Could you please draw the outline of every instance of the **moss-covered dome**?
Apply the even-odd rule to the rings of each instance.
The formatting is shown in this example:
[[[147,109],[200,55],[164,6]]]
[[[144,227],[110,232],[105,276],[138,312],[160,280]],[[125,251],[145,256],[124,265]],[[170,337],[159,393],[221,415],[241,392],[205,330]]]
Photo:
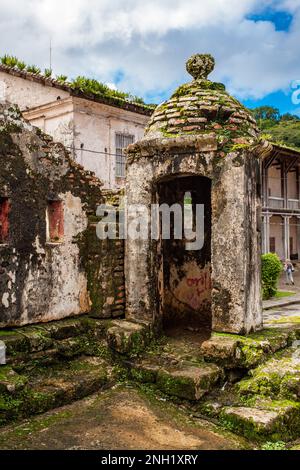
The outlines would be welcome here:
[[[145,133],[146,138],[159,137],[174,137],[178,135],[192,134],[201,134],[215,132],[222,144],[230,141],[237,144],[242,144],[250,138],[255,138],[258,134],[258,129],[255,120],[246,108],[237,100],[227,93],[223,84],[210,81],[206,78],[213,70],[215,62],[213,57],[208,54],[198,54],[191,57],[187,62],[186,66],[187,70],[195,79],[191,82],[180,86],[168,100],[157,107],[151,118]]]

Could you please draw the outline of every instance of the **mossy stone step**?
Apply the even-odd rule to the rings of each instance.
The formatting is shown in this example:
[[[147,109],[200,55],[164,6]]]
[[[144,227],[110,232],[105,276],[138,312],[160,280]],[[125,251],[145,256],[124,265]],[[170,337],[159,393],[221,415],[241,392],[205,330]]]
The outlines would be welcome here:
[[[169,395],[193,401],[198,400],[215,386],[219,380],[223,375],[222,369],[213,364],[202,364],[183,361],[177,361],[171,360],[168,362],[166,358],[156,357],[138,361],[130,364],[131,369],[130,374],[133,379],[143,383],[154,383],[160,390]]]
[[[251,377],[248,377],[236,384],[237,392],[248,400],[254,397],[266,397],[274,399],[284,399],[300,401],[300,345],[298,340],[294,346],[277,353],[270,359],[255,369],[251,371]]]
[[[0,398],[0,424],[4,424],[10,421],[27,417],[33,414],[41,413],[66,404],[89,395],[100,390],[104,387],[109,385],[112,379],[110,368],[104,359],[94,357],[82,357],[72,361],[65,362],[57,366],[41,368],[33,371],[26,377],[27,383],[22,389],[16,391],[12,398],[11,393],[1,393]]]
[[[266,329],[248,336],[243,336],[221,333],[214,333],[210,339],[202,343],[201,348],[201,352],[206,361],[211,361],[221,365],[228,369],[237,368],[241,368],[250,369],[259,365],[266,361],[269,357],[277,351],[288,347],[297,337],[294,330],[280,330],[279,329]]]
[[[267,401],[261,402],[255,406],[249,407],[242,406],[232,407],[223,407],[219,415],[219,419],[222,424],[229,429],[237,434],[241,434],[250,439],[259,441],[264,440],[276,441],[281,440],[287,441],[299,437],[300,429],[300,404],[290,401]]]
[[[107,330],[107,341],[110,348],[114,351],[120,354],[131,357],[136,356],[143,352],[153,337],[152,332],[151,325],[149,322],[121,320],[114,320],[111,327]]]
[[[0,330],[0,339],[5,343],[7,364],[21,367],[34,361],[45,364],[50,364],[64,357],[70,358],[82,354],[87,354],[89,349],[91,354],[97,355],[97,344],[102,345],[106,339],[106,332],[112,322],[104,320],[96,320],[86,316],[82,317],[53,322],[9,330]]]
[[[158,388],[166,394],[188,400],[198,400],[213,388],[221,377],[222,375],[221,369],[216,364],[205,364],[198,366],[191,364],[180,364],[167,370],[163,369],[158,370],[156,383]]]

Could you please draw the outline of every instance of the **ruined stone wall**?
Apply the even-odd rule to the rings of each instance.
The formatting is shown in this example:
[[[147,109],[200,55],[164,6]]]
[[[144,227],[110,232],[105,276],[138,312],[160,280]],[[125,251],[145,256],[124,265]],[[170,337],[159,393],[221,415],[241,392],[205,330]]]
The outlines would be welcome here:
[[[16,107],[0,106],[0,199],[9,203],[7,239],[0,242],[0,327],[48,321],[85,313],[108,317],[122,315],[123,311],[123,246],[117,241],[101,242],[96,236],[95,224],[97,220],[95,216],[97,205],[106,201],[101,191],[101,182],[93,175],[74,162],[61,144],[53,142],[51,138],[22,120],[20,113]],[[64,215],[64,232],[62,240],[49,240],[47,235],[48,227],[46,215],[49,201],[61,201]]]

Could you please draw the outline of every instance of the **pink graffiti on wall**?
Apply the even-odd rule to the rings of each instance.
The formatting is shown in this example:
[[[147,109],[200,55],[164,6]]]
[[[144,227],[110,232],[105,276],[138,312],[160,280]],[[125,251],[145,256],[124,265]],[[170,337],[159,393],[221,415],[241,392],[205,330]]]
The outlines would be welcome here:
[[[201,306],[206,296],[202,295],[209,292],[211,288],[211,278],[210,274],[207,270],[197,277],[191,277],[186,279],[186,284],[189,290],[186,297],[187,302],[193,309],[198,310]]]
[[[199,296],[205,292],[211,289],[211,278],[210,273],[206,272],[205,272],[198,277],[192,278],[187,278],[187,286],[191,288],[195,288],[197,289],[193,289],[197,294]]]

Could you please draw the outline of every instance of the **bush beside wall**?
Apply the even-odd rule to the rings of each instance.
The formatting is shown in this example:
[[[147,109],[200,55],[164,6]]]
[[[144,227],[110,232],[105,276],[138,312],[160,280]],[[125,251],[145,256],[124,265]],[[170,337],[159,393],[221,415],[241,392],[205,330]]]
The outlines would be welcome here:
[[[268,299],[272,297],[276,294],[278,285],[279,277],[282,271],[282,264],[279,258],[276,254],[272,253],[269,253],[262,255],[262,291],[264,300]]]

